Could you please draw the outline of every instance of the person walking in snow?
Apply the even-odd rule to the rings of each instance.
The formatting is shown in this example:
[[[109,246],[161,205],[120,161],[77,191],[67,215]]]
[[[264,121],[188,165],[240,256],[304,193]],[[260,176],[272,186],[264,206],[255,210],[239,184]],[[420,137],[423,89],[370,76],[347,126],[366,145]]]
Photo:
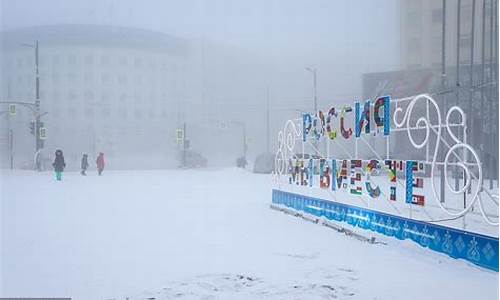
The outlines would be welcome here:
[[[86,171],[89,165],[88,160],[88,156],[87,154],[83,154],[81,161],[81,175],[86,176]]]
[[[105,165],[104,158],[104,153],[100,152],[96,160],[96,163],[98,171],[98,175],[101,176],[103,170]]]
[[[55,158],[53,163],[53,167],[56,174],[56,180],[61,181],[62,179],[62,173],[66,165],[64,159],[64,158],[62,150],[58,149],[55,153]]]

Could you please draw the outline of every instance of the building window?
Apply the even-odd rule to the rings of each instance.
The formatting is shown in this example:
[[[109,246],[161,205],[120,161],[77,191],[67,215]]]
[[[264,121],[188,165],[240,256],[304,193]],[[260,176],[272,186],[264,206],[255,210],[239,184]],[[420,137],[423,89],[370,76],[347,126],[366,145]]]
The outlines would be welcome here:
[[[33,61],[33,60],[32,56],[29,56],[25,58],[26,62],[26,66],[29,68],[31,66],[33,66],[34,68],[35,65]]]
[[[442,13],[443,13],[442,9],[438,8],[439,9],[434,9],[432,12],[432,22],[435,23],[441,23],[442,21]]]
[[[109,107],[107,106],[106,106],[102,108],[102,116],[105,117],[109,117],[111,112]]]
[[[126,105],[127,97],[127,95],[125,94],[120,94],[119,99],[119,105],[123,105],[122,106]]]
[[[136,108],[134,112],[135,118],[137,119],[141,119],[142,117],[142,112],[141,110]]]
[[[106,85],[110,83],[110,76],[107,74],[102,74],[101,77],[101,83]]]
[[[101,58],[101,65],[104,66],[109,66],[110,64],[110,57],[107,55],[102,55]]]
[[[125,74],[122,74],[118,75],[118,83],[121,85],[126,85],[128,82],[127,76]]]
[[[94,58],[92,54],[87,54],[84,58],[84,64],[88,66],[93,65],[94,62]]]
[[[155,70],[157,68],[156,61],[155,62],[154,58],[150,58],[152,59],[148,59],[150,60],[148,61],[149,67],[151,70]]]
[[[421,53],[421,40],[418,38],[412,38],[409,40],[408,47],[408,51],[411,56],[416,56],[420,57]]]
[[[84,82],[87,84],[89,84],[93,82],[93,77],[92,73],[85,73],[84,78]]]
[[[461,48],[466,48],[471,46],[471,36],[462,36],[461,35],[459,44]]]
[[[74,73],[68,73],[67,75],[67,79],[68,83],[74,84],[76,81],[76,74]]]
[[[68,116],[72,118],[75,118],[77,116],[75,108],[71,107],[69,107],[68,110]]]
[[[53,83],[59,83],[59,74],[57,72],[53,72],[55,73],[52,73],[52,79]]]
[[[125,56],[121,56],[118,58],[118,62],[120,66],[126,66],[128,63],[127,58]]]
[[[135,75],[134,82],[136,85],[141,85],[142,83],[142,77],[139,75]]]
[[[84,110],[84,114],[86,118],[92,118],[94,116],[94,112],[93,108],[89,107],[86,107]]]
[[[101,99],[101,104],[105,104],[107,105],[110,98],[110,94],[107,92],[102,92],[101,94],[100,101]]]
[[[54,91],[52,97],[52,102],[55,104],[53,105],[57,105],[58,102],[59,104],[60,96],[60,95],[58,91],[56,91],[58,90]]]
[[[42,89],[41,89],[39,93],[40,99],[45,100],[47,95],[47,94],[46,90]]]
[[[92,104],[94,101],[94,95],[92,91],[88,90],[87,89],[84,93],[84,102],[87,104]]]
[[[139,92],[135,92],[134,95],[134,100],[136,104],[139,104],[141,101],[141,96]]]
[[[42,68],[46,67],[47,63],[46,64],[47,60],[47,56],[43,55],[40,55],[39,60],[39,64],[40,68]]]
[[[118,111],[119,115],[122,119],[127,119],[127,109],[123,106],[121,107],[120,107]]]
[[[68,65],[72,66],[76,65],[76,58],[75,54],[71,54],[69,55],[68,56]]]
[[[53,55],[52,59],[52,63],[54,66],[58,66],[60,63],[60,59],[58,55]]]
[[[150,108],[148,113],[148,117],[152,119],[155,118],[156,114],[155,116],[155,110],[152,108]]]
[[[68,100],[73,101],[77,99],[78,98],[76,93],[73,91],[69,91],[68,94]]]
[[[142,66],[142,59],[140,58],[135,58],[134,61],[134,67],[137,68],[141,68]]]

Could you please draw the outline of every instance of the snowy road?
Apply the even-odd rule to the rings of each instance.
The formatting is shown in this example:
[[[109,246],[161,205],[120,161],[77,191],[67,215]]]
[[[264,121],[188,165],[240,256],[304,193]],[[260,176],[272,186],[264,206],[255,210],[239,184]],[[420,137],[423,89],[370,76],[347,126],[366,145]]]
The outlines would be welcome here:
[[[2,171],[1,179],[2,223],[2,280],[3,296],[46,297],[71,297],[78,300],[97,299],[172,299],[476,299],[498,299],[498,273],[490,272],[427,250],[411,242],[381,237],[389,245],[373,245],[349,238],[332,230],[270,209],[271,181],[269,176],[252,174],[236,169],[196,171],[110,171],[101,176],[80,177],[78,173],[66,173],[62,182],[55,182],[51,173],[16,172]]]

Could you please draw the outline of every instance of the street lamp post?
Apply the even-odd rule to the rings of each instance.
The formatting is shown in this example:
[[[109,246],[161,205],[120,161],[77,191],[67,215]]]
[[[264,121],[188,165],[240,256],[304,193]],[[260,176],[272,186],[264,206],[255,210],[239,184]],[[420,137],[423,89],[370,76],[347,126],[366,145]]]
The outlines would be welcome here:
[[[306,70],[310,72],[313,76],[313,80],[314,98],[314,114],[316,115],[318,111],[317,104],[317,73],[316,68],[307,67]],[[316,139],[314,139],[313,142],[313,147],[316,148],[318,147],[318,143]]]
[[[244,122],[238,121],[231,121],[230,123],[240,126],[242,129],[242,133],[243,151],[243,157],[245,160],[246,162],[247,152],[247,146],[246,139],[247,141],[246,132],[246,126]]]
[[[269,87],[267,87],[266,92],[266,153],[269,153],[270,151],[270,110],[269,91]]]
[[[35,117],[35,123],[34,127],[35,135],[35,154],[42,148],[41,141],[39,133],[41,120],[40,108],[39,85],[39,53],[38,40],[36,40],[34,45],[30,44],[21,44],[25,47],[35,48],[35,103],[34,107]],[[39,166],[37,164],[36,168],[39,170]]]
[[[314,98],[314,113],[317,113],[317,72],[315,68],[307,67],[306,70],[310,72],[313,76],[313,80]]]

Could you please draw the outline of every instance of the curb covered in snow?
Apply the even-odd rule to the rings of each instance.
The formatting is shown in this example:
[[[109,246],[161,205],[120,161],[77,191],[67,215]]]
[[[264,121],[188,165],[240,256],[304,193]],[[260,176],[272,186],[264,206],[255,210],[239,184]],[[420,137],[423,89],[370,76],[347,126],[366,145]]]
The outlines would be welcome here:
[[[358,240],[372,244],[386,244],[382,242],[376,241],[375,237],[367,237],[361,234],[355,232],[332,221],[303,212],[298,211],[281,205],[275,204],[270,204],[270,208],[296,217],[299,217],[307,221],[328,227],[337,231],[338,232],[343,233],[347,236],[352,237]]]

